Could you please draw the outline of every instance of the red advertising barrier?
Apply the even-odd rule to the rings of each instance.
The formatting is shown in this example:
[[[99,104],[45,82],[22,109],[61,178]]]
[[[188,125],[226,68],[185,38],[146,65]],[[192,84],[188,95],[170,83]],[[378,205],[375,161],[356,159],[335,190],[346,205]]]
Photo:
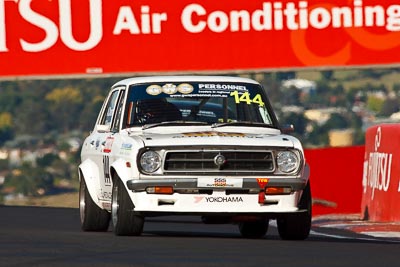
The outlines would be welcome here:
[[[362,203],[361,208],[364,215],[372,221],[391,222],[400,221],[400,124],[382,124],[367,129],[366,136],[365,159],[364,163]]]
[[[323,0],[283,1],[255,0],[249,1],[211,0],[60,0],[0,0],[0,77],[9,77],[33,75],[119,74],[130,73],[214,71],[283,69],[294,68],[400,64],[400,6],[397,0]]]
[[[310,166],[310,177],[313,199],[313,216],[327,214],[349,214],[360,213],[360,206],[362,194],[362,180],[364,156],[365,149],[364,146],[354,146],[352,147],[345,147],[314,149],[306,149],[305,154],[306,160]]]

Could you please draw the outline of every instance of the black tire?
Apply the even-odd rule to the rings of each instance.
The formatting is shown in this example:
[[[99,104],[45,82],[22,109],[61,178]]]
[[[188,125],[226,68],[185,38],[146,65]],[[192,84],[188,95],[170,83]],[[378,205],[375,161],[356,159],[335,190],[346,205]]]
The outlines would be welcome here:
[[[83,231],[107,231],[109,226],[110,218],[110,214],[107,210],[102,209],[95,204],[90,195],[83,177],[82,177],[80,182],[79,199],[80,218],[81,222],[81,227]]]
[[[268,230],[269,224],[269,220],[265,219],[258,221],[243,222],[239,223],[239,230],[242,236],[242,237],[255,239],[258,238],[263,238],[266,234]]]
[[[114,234],[118,236],[136,236],[141,235],[143,231],[144,221],[144,217],[134,214],[134,206],[125,188],[120,179],[117,176],[113,183],[112,196],[112,205],[111,212],[113,227]]]
[[[309,182],[304,190],[298,206],[300,210],[307,210],[307,212],[296,214],[289,214],[283,217],[277,219],[278,232],[282,240],[302,240],[306,239],[309,235],[311,229],[312,213],[312,198],[311,193],[310,182]]]

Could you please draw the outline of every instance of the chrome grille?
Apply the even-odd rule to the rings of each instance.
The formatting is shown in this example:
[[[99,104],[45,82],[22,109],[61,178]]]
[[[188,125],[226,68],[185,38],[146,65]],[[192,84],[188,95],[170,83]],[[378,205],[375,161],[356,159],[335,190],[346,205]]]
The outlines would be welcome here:
[[[274,170],[274,163],[272,151],[245,151],[223,150],[210,150],[188,151],[184,151],[167,151],[165,155],[164,165],[163,169],[165,174],[171,174],[175,173],[184,174],[211,174],[216,173],[249,174],[272,173]],[[223,164],[218,164],[216,158],[222,156],[225,160]]]

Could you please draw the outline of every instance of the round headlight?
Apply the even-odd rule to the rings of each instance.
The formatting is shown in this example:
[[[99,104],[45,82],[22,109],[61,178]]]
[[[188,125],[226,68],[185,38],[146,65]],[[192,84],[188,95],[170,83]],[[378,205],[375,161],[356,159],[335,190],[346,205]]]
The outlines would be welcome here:
[[[283,152],[279,152],[277,156],[277,162],[278,168],[281,172],[288,173],[294,171],[299,165],[299,160],[297,156],[294,152],[290,151],[281,151]]]
[[[140,165],[143,170],[144,171],[148,173],[152,173],[159,169],[161,165],[161,158],[159,154],[153,151],[150,150],[143,153],[140,158]]]

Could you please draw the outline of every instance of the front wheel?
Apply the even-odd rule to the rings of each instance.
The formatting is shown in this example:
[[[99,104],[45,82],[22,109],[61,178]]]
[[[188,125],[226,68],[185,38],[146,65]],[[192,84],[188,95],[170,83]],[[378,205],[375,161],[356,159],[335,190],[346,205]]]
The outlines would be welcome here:
[[[110,218],[110,214],[107,210],[102,209],[95,204],[90,195],[87,187],[83,177],[82,177],[80,182],[79,199],[79,203],[81,226],[82,230],[87,231],[107,231],[109,226]]]
[[[117,176],[113,183],[112,196],[112,205],[111,209],[113,228],[114,233],[119,236],[132,235],[138,236],[143,232],[144,218],[134,213],[134,206],[121,180]]]
[[[306,239],[309,235],[311,229],[312,213],[312,198],[311,193],[310,182],[309,181],[306,187],[303,191],[301,199],[298,206],[300,210],[306,210],[306,212],[297,214],[289,214],[281,218],[278,218],[277,221],[278,231],[281,238],[285,240],[302,240]]]

